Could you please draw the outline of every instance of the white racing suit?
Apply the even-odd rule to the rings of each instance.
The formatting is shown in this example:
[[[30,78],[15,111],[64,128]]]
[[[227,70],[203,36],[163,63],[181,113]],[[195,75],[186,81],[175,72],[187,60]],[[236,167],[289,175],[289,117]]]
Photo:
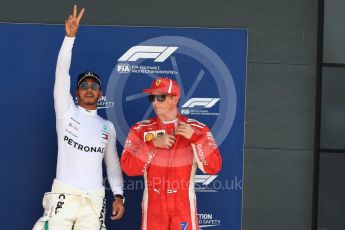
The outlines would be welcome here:
[[[105,218],[105,195],[104,188],[94,191],[87,192],[79,189],[55,179],[53,183],[52,190],[51,192],[45,193],[43,200],[44,214],[37,222],[33,228],[33,230],[84,230],[88,229],[99,230],[106,230],[104,216]]]
[[[88,110],[80,106],[75,106],[70,90],[70,79],[69,70],[71,62],[72,50],[75,38],[69,37],[65,37],[58,56],[54,88],[54,105],[56,117],[56,125],[58,144],[58,150],[56,178],[53,184],[51,192],[45,194],[43,201],[44,210],[44,215],[35,225],[34,230],[42,229],[81,230],[98,230],[104,228],[104,213],[100,214],[104,208],[104,195],[102,163],[105,163],[108,179],[113,195],[123,195],[123,180],[116,147],[116,132],[113,124],[97,115],[97,110]]]

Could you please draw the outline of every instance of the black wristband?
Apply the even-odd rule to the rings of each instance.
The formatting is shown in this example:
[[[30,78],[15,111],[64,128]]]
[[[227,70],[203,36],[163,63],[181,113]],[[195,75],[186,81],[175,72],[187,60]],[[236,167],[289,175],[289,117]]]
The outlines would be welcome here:
[[[124,197],[125,196],[118,194],[116,194],[115,197],[115,199],[118,198],[122,199],[123,201]]]

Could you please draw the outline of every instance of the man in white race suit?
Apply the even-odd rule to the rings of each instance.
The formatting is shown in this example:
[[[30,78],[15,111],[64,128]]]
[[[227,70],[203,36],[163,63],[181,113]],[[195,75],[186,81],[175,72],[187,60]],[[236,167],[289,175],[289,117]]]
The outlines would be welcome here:
[[[76,95],[78,99],[78,106],[76,106],[70,93],[70,79],[69,70],[71,62],[73,44],[78,30],[80,21],[84,13],[84,8],[77,15],[77,6],[75,5],[72,14],[65,21],[66,36],[61,47],[57,61],[54,91],[54,101],[56,117],[56,125],[58,141],[58,155],[56,177],[53,183],[51,192],[45,194],[43,200],[44,213],[32,229],[37,230],[45,229],[54,230],[94,230],[105,229],[104,219],[105,201],[105,190],[103,186],[102,163],[104,159],[111,188],[115,198],[113,202],[111,220],[119,220],[124,213],[123,198],[123,179],[116,148],[116,136],[113,124],[97,115],[97,103],[102,94],[102,87],[99,75],[91,71],[84,72],[79,75],[77,83]]]

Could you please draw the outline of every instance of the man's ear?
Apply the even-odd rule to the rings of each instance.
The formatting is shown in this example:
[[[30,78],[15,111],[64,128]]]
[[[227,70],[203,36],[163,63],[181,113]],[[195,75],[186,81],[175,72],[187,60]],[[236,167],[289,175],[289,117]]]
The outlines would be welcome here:
[[[99,95],[98,100],[103,96],[103,92],[104,91],[100,90],[100,94]]]

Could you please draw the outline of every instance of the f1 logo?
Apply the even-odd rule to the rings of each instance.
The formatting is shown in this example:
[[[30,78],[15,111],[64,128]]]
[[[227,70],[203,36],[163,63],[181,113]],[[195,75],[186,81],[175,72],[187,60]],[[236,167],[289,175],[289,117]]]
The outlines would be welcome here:
[[[187,102],[183,104],[182,108],[192,108],[198,106],[203,106],[205,108],[210,108],[214,106],[220,99],[221,98],[192,98],[187,101]]]
[[[178,49],[178,47],[160,46],[135,46],[131,48],[117,60],[120,61],[124,62],[129,61],[136,61],[139,59],[155,59],[154,62],[164,62],[174,51]]]
[[[206,186],[208,185],[218,177],[218,175],[195,175],[195,183],[203,183],[201,184]]]
[[[180,223],[181,227],[181,230],[186,230],[188,225],[188,222],[182,222]]]

